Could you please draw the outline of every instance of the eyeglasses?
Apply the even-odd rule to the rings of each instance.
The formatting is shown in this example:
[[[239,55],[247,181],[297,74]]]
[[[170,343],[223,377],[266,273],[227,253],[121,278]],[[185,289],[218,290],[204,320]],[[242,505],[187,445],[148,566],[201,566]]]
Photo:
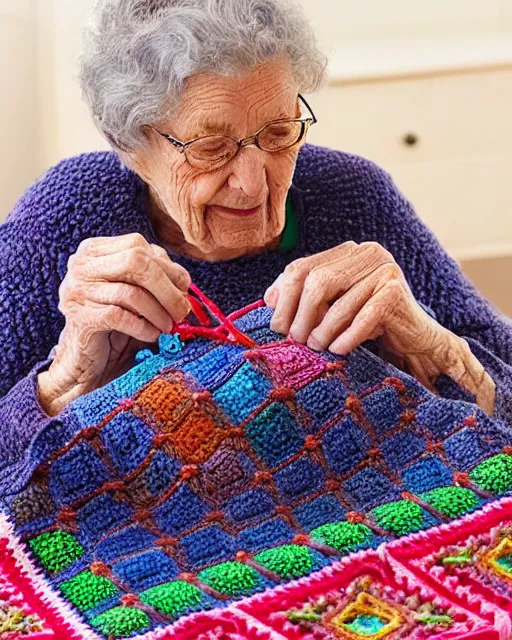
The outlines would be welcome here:
[[[244,146],[254,145],[261,150],[271,153],[278,153],[290,148],[302,141],[311,125],[317,122],[315,115],[304,98],[299,94],[299,99],[308,110],[310,116],[297,119],[281,119],[269,122],[253,135],[243,139],[239,139],[224,135],[210,135],[197,138],[187,142],[182,142],[171,136],[154,130],[160,135],[169,141],[180,153],[184,153],[187,160],[193,167],[206,171],[213,171],[220,168],[230,162]]]

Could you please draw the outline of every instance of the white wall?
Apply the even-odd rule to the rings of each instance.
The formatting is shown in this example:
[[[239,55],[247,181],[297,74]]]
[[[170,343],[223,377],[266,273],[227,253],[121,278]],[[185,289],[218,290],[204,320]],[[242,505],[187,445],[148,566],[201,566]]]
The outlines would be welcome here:
[[[0,221],[4,218],[22,191],[36,176],[40,168],[38,153],[38,136],[35,52],[35,39],[36,27],[34,9],[34,0],[0,0],[0,81],[1,85],[0,114]]]
[[[508,29],[512,23],[512,2],[508,0],[429,0],[423,2],[416,0],[299,0],[315,27],[317,35],[323,47],[328,50],[351,41],[359,42],[365,40],[372,42],[389,39],[410,39],[426,36],[435,38],[444,33],[479,32],[497,32]]]
[[[333,65],[339,66],[334,56],[337,49],[345,69],[363,65],[365,69],[380,66],[382,57],[380,48],[390,42],[405,41],[405,50],[398,51],[398,55],[407,57],[407,40],[412,43],[420,37],[433,46],[440,37],[450,38],[468,36],[467,47],[473,50],[475,42],[471,35],[494,37],[498,32],[512,28],[512,0],[430,0],[426,2],[401,0],[299,0],[315,27],[321,46],[333,59]],[[42,90],[42,141],[40,159],[41,168],[51,165],[61,158],[81,152],[106,147],[106,143],[95,129],[81,100],[75,74],[75,60],[78,52],[81,28],[95,0],[35,0],[37,4],[39,36],[39,74]]]
[[[1,56],[0,79],[7,88],[0,106],[1,123],[10,123],[2,131],[2,147],[0,151],[0,204],[0,221],[10,206],[35,176],[64,157],[91,150],[109,148],[96,130],[81,99],[75,72],[75,65],[83,23],[95,0],[0,0],[0,18]],[[334,55],[332,67],[354,70],[362,75],[395,74],[398,59],[421,58],[424,52],[437,48],[439,58],[446,56],[440,44],[460,39],[472,56],[484,58],[484,50],[488,45],[512,32],[512,0],[431,0],[424,2],[400,0],[300,0],[315,27],[322,49]],[[398,167],[400,183],[420,212],[429,210],[429,204],[421,202],[432,188],[422,186],[424,179],[409,178],[407,166]],[[430,207],[436,211],[429,223],[450,242],[442,212],[433,201]],[[354,109],[350,120],[354,131],[365,131],[364,110]],[[359,142],[354,138],[350,151],[365,153],[366,146],[363,135]],[[383,49],[396,48],[383,65]],[[393,172],[398,165],[384,160],[384,166]],[[410,44],[420,40],[426,45],[415,49]],[[311,133],[314,141],[321,132],[319,128]],[[503,216],[509,216],[510,207],[504,206]],[[322,99],[320,95],[312,100],[320,106]],[[37,68],[33,61],[37,52]]]
[[[108,148],[108,145],[93,125],[86,106],[81,99],[79,86],[76,74],[76,60],[79,50],[82,27],[95,0],[37,0],[39,80],[42,134],[40,152],[40,162],[41,170],[58,162],[60,159],[84,152]]]

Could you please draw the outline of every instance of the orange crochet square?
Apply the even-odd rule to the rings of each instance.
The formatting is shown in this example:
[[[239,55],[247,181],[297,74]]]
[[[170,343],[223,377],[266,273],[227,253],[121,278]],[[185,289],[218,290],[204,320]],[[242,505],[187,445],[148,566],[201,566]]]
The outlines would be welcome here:
[[[178,429],[172,436],[170,440],[177,455],[182,458],[184,462],[194,464],[200,464],[204,462],[212,455],[219,445],[227,435],[227,430],[223,424],[214,420],[211,415],[199,409],[194,409],[183,421]]]
[[[179,426],[179,420],[184,408],[191,406],[192,400],[191,398],[192,392],[188,386],[181,380],[169,381],[165,379],[157,378],[144,389],[135,401],[135,404],[150,411],[154,418],[161,427],[162,432],[167,432],[172,431]]]

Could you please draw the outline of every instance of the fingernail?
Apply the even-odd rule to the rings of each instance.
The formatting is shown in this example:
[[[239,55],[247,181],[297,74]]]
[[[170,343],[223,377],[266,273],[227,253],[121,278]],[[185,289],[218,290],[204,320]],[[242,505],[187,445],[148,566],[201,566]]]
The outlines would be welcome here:
[[[329,347],[329,351],[338,355],[346,355],[346,349],[343,344],[343,340],[335,340]]]
[[[307,346],[311,349],[316,351],[320,351],[323,350],[323,349],[320,343],[314,338],[310,336],[310,337],[307,342]]]
[[[276,302],[277,296],[277,289],[273,287],[271,287],[265,292],[264,299],[265,303],[269,306],[274,306]]]

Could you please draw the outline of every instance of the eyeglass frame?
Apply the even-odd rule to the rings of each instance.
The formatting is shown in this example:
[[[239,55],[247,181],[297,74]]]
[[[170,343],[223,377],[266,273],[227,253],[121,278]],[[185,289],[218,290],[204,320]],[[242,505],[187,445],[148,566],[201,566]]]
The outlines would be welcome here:
[[[225,134],[210,134],[205,136],[201,136],[185,142],[179,140],[170,135],[162,133],[152,126],[155,132],[170,142],[180,153],[184,153],[188,162],[193,166],[188,159],[186,152],[187,148],[192,144],[200,140],[213,137],[226,137],[236,142],[238,146],[236,153],[227,161],[216,168],[220,168],[233,160],[244,146],[248,146],[253,144],[259,149],[271,153],[276,153],[281,152],[293,147],[301,141],[307,133],[310,126],[318,122],[316,116],[308,103],[302,95],[298,93],[298,98],[307,108],[311,116],[307,118],[285,118],[271,121],[267,123],[254,134],[243,139],[239,139]],[[258,136],[268,125],[283,123],[285,122],[298,122],[302,123],[302,129],[299,137],[296,142],[286,147],[272,151],[266,149],[262,149],[259,145]]]

